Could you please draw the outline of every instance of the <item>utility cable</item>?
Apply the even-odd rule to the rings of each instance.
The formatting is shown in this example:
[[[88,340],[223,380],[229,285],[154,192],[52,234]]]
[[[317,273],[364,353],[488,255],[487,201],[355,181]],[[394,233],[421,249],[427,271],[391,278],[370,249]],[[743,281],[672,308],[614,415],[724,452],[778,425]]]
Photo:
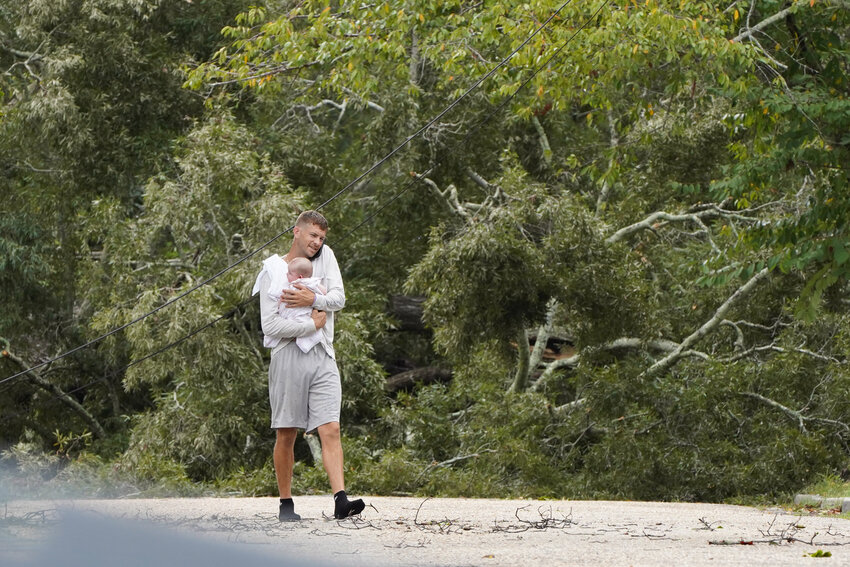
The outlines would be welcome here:
[[[549,58],[536,68],[528,78],[509,96],[470,129],[458,145],[462,145],[483,125],[499,112],[547,66],[557,57],[570,41],[592,21],[611,0],[607,0],[604,4],[552,53]],[[252,297],[236,306],[225,314],[194,330],[187,335],[165,346],[110,373],[107,377],[101,378],[91,384],[71,390],[72,393],[125,371],[129,368],[180,344],[223,319],[227,318],[236,311],[254,300],[256,296]],[[356,231],[374,218],[394,202],[410,190],[418,178],[429,174],[439,167],[442,163],[437,163],[430,167],[416,178],[412,178],[406,182],[402,189],[338,240],[335,244],[343,243]],[[7,379],[0,382],[0,384],[4,383]]]
[[[472,127],[460,142],[453,145],[456,147],[464,145],[479,128],[489,121],[509,103],[546,67],[560,54],[567,44],[571,41],[609,4],[611,0],[606,0],[594,14],[579,27],[541,64],[535,69],[530,76],[505,99]],[[122,367],[117,369],[102,377],[85,385],[70,390],[65,394],[70,394],[87,388],[116,376],[136,365],[179,345],[222,320],[229,317],[243,307],[255,300],[258,296],[254,295],[249,298],[219,317],[195,329],[188,334]],[[443,162],[438,162],[430,167],[421,174],[408,180],[399,192],[394,195],[334,243],[336,245],[344,242],[361,227],[373,219],[410,190],[419,178],[426,176],[436,170]],[[334,199],[330,199],[326,204]]]
[[[528,37],[506,57],[479,79],[444,109],[413,134],[409,136],[400,144],[374,164],[367,170],[341,189],[314,210],[320,210],[333,201],[380,167],[414,139],[419,136],[449,112],[504,65],[546,27],[572,0],[567,0],[554,12]],[[145,319],[194,292],[254,256],[291,231],[295,227],[290,227],[256,249],[252,251],[208,278],[150,311],[85,343],[38,364],[26,370],[17,373],[0,380],[1,384],[57,361],[99,342]]]
[[[607,0],[580,26],[541,64],[531,74],[515,91],[473,126],[459,143],[453,147],[460,147],[467,143],[470,138],[481,126],[489,121],[511,101],[546,67],[557,57],[559,57],[566,45],[571,41],[592,21],[596,18],[599,14],[612,0]],[[365,224],[370,221],[403,195],[407,193],[417,180],[430,174],[440,166],[443,162],[438,162],[406,182],[400,191],[390,198],[375,211],[358,224],[336,242],[339,243],[344,241]]]

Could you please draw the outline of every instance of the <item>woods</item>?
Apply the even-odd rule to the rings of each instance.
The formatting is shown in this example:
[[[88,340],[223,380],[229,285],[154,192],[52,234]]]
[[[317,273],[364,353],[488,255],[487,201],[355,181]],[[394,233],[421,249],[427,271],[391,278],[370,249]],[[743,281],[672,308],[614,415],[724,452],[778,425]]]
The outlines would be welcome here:
[[[288,246],[290,228],[300,210],[320,207],[332,225],[328,237],[343,272],[348,300],[336,323],[348,484],[359,493],[707,500],[777,496],[850,466],[850,389],[848,320],[850,111],[848,83],[850,5],[842,1],[633,2],[352,2],[104,0],[0,2],[0,159],[3,206],[0,210],[0,343],[0,463],[17,485],[54,478],[110,494],[129,490],[189,493],[209,487],[247,494],[274,493],[266,381],[268,358],[250,290],[262,259]],[[298,438],[295,488],[303,492],[325,489],[311,442]]]

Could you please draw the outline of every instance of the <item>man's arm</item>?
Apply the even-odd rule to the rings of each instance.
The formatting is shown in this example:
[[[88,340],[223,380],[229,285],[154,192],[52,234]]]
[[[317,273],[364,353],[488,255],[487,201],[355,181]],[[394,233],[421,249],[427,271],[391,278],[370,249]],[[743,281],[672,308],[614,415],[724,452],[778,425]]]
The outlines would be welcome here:
[[[345,295],[341,273],[336,259],[332,250],[325,244],[321,255],[314,265],[315,271],[315,275],[322,277],[327,287],[327,291],[325,295],[316,295],[313,305],[315,309],[332,312],[341,310],[345,304]]]
[[[278,302],[268,294],[271,279],[267,273],[261,278],[260,289],[261,326],[264,334],[274,338],[289,339],[309,335],[317,330],[316,323],[313,319],[299,320],[281,317],[277,312]]]

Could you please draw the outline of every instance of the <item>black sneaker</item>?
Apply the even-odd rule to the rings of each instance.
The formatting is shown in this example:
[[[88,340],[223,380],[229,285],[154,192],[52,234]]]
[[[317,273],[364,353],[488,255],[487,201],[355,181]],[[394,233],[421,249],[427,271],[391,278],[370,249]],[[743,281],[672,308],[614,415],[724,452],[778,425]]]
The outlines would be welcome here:
[[[294,512],[294,506],[291,502],[285,503],[281,502],[279,510],[279,522],[292,522],[301,520],[301,516]]]
[[[334,519],[343,519],[360,514],[365,508],[365,504],[362,499],[360,499],[349,501],[344,491],[341,491],[334,496],[335,504]]]

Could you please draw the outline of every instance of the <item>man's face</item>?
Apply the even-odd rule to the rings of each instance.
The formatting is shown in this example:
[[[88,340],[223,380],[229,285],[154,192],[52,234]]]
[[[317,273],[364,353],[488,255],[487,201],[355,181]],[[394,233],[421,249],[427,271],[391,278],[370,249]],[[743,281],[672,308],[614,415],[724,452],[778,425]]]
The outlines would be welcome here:
[[[300,226],[294,226],[293,233],[295,246],[298,253],[308,258],[312,258],[319,250],[323,245],[326,235],[326,231],[322,230],[318,225],[311,224]]]

